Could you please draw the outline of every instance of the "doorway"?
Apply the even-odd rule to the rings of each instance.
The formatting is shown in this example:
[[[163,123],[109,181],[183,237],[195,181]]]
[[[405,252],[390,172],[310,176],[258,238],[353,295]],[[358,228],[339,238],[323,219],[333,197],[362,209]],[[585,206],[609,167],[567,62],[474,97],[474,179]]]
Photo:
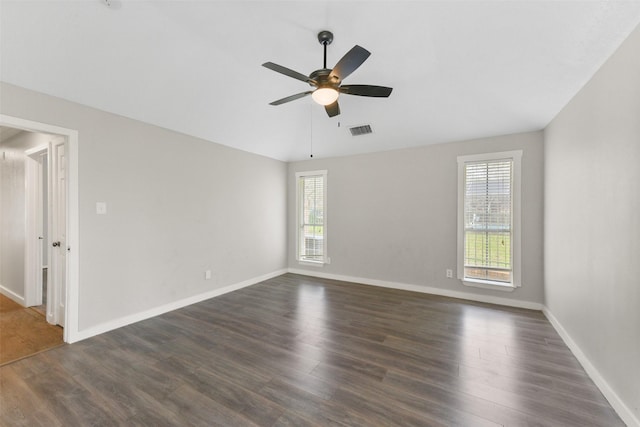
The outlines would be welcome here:
[[[67,167],[66,163],[67,143],[66,138],[59,136],[47,136],[48,143],[25,151],[26,229],[25,256],[25,300],[27,307],[44,307],[47,322],[65,327],[65,316],[67,272],[67,262],[66,255],[70,248],[67,244]]]
[[[64,341],[70,343],[80,340],[78,329],[78,262],[79,258],[78,191],[78,131],[0,114],[0,125],[30,132],[45,133],[53,136],[46,147],[37,147],[28,153],[30,171],[27,175],[32,183],[27,202],[34,206],[29,211],[27,234],[28,249],[25,249],[25,276],[30,275],[32,280],[25,280],[25,283],[36,283],[31,287],[25,287],[24,305],[38,305],[45,301],[47,305],[47,322],[64,326]],[[43,265],[47,267],[47,279],[43,282]],[[47,283],[47,294],[43,299],[43,285]],[[45,214],[45,203],[48,208],[46,221],[42,218]],[[44,179],[47,175],[47,189],[45,190]],[[45,221],[47,230],[43,230]]]

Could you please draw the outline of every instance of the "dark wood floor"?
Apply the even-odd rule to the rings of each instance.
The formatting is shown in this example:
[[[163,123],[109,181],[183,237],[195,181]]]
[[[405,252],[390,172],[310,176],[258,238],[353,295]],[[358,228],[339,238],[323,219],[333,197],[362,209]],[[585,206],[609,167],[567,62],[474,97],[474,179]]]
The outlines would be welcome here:
[[[506,308],[446,298],[287,274],[265,282],[71,345],[67,345],[0,368],[0,425],[82,426],[99,425],[305,426],[309,425],[392,426],[624,426],[541,312]]]

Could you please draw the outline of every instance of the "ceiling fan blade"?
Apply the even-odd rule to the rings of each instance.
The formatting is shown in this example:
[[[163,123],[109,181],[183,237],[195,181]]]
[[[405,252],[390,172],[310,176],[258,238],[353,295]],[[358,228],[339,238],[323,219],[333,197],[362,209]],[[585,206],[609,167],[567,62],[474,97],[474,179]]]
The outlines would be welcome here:
[[[275,106],[302,98],[312,93],[314,91],[306,91],[308,92],[304,92],[293,95],[274,101],[269,104],[271,105],[275,105]]]
[[[317,85],[316,81],[311,79],[307,76],[295,71],[280,65],[270,62],[265,62],[262,66],[295,79],[297,79],[313,85]]]
[[[340,114],[340,110],[337,99],[334,103],[325,106],[325,109],[329,117],[333,117],[338,115]]]
[[[340,59],[333,69],[330,74],[330,79],[337,78],[341,81],[343,80],[354,71],[370,56],[370,52],[360,46],[356,45]]]
[[[343,85],[338,88],[338,91],[345,94],[362,96],[371,97],[389,97],[393,89],[389,87],[380,86],[364,85]]]

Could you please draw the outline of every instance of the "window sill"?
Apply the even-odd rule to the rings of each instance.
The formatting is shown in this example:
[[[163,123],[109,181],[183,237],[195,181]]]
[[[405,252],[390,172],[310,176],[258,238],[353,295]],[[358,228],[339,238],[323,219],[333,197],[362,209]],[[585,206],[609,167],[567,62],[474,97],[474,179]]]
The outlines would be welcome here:
[[[471,287],[502,291],[507,292],[513,292],[517,287],[511,284],[496,282],[479,280],[467,279],[462,280],[463,285]]]
[[[308,261],[298,260],[299,265],[315,267],[323,267],[325,264],[325,262],[319,261]]]

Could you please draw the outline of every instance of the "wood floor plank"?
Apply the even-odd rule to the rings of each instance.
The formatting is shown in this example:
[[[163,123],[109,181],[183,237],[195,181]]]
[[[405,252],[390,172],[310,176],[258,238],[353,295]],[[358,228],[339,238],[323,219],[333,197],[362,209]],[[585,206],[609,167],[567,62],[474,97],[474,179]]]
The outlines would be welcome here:
[[[279,404],[298,416],[303,418],[316,425],[329,426],[362,426],[371,425],[370,419],[361,415],[342,404],[333,400],[320,398],[313,394],[307,392],[285,382],[275,379],[259,391],[261,395]]]
[[[422,419],[447,425],[469,426],[480,427],[497,427],[501,425],[499,424],[464,411],[457,408],[452,405],[447,405],[423,398],[393,387],[388,387],[385,383],[380,387],[368,389],[364,392],[350,384],[345,384],[340,391],[347,390],[356,395],[365,396],[374,404],[381,401],[390,403],[394,408],[401,409],[403,413],[408,412],[418,416],[418,420]],[[340,398],[340,394],[337,392],[334,398]]]
[[[69,426],[94,425],[100,426],[124,422],[124,419],[119,419],[117,415],[111,414],[104,407],[90,392],[72,378],[63,375],[55,368],[49,371],[33,377],[29,381],[27,385],[36,394],[37,398],[56,418],[62,425]]]
[[[34,426],[39,425],[62,426],[62,423],[48,410],[46,406],[42,405],[36,394],[32,392],[26,383],[24,378],[21,378],[13,369],[4,369],[0,378],[0,419],[5,425],[18,426]]]
[[[272,427],[309,427],[330,426],[330,424],[319,424],[307,419],[302,416],[291,411],[287,410],[276,422]]]
[[[225,427],[230,426],[245,427],[253,427],[257,425],[248,419],[240,413],[229,408],[197,390],[187,385],[185,385],[167,397],[164,403],[165,407],[172,415],[175,421],[166,418],[159,420],[159,424],[154,425],[178,425],[200,426],[205,427],[214,426]],[[152,425],[154,424],[146,424],[149,418],[137,417],[130,419],[138,424],[145,425]]]
[[[434,384],[424,379],[411,378],[399,373],[391,371],[385,379],[385,384],[425,398],[425,399],[444,406],[451,406],[457,409],[505,426],[536,426],[553,427],[559,424],[500,405],[496,402],[459,391],[453,391],[440,383]]]
[[[226,407],[259,425],[272,425],[282,414],[285,409],[252,391],[227,380],[215,372],[202,368],[198,368],[194,371],[189,367],[182,364],[180,360],[173,359],[162,362],[164,367],[182,378],[184,382],[204,396]]]
[[[286,274],[267,281],[73,344],[64,346],[0,367],[0,426],[50,426],[121,425],[134,426],[395,426],[399,425],[434,426],[620,426],[624,425],[541,312],[290,274]]]
[[[340,388],[333,397],[334,400],[350,408],[350,410],[358,413],[367,420],[367,425],[386,426],[429,427],[443,427],[449,425],[437,421],[428,416],[420,416],[396,406],[392,400],[387,398],[381,399],[373,399],[362,393],[355,393],[346,388]]]

